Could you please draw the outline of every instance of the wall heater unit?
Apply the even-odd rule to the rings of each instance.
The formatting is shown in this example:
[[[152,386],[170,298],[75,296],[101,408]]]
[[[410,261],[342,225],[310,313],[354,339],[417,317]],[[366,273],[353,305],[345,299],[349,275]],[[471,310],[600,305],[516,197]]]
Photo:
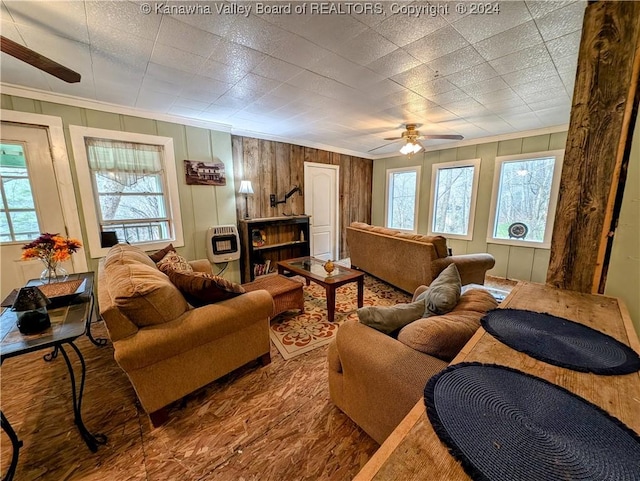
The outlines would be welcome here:
[[[239,235],[236,225],[221,225],[208,228],[206,235],[207,249],[207,254],[210,261],[214,263],[223,263],[240,259],[239,243]]]

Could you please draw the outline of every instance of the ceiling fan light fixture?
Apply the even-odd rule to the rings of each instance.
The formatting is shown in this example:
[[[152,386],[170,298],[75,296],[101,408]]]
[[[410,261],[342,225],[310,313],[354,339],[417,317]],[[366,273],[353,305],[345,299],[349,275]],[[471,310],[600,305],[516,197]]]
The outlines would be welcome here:
[[[419,143],[415,142],[407,142],[407,143],[403,145],[400,149],[400,153],[404,155],[412,155],[422,150],[422,146]]]

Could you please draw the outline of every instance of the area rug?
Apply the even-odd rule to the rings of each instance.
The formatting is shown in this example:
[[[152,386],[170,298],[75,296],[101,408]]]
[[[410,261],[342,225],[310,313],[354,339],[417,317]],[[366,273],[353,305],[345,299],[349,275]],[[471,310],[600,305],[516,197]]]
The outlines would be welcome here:
[[[602,375],[617,375],[633,373],[640,370],[640,357],[629,347],[610,336],[582,324],[563,318],[548,314],[518,309],[496,309],[487,313],[481,321],[483,328],[503,343],[516,350],[527,354],[539,360],[558,366],[582,372],[590,372]]]
[[[538,377],[503,366],[474,363],[460,363],[446,369],[429,380],[424,392],[427,415],[436,433],[472,479],[487,481],[559,481],[563,480],[618,481],[639,481],[640,438],[632,430],[597,406],[567,390]]]
[[[335,321],[331,323],[328,319],[326,301],[326,294],[324,288],[312,282],[309,286],[304,286],[305,306],[305,311],[302,315],[294,311],[287,312],[275,317],[271,323],[270,336],[272,341],[285,360],[289,359],[327,344],[333,339],[340,324],[349,319],[357,319],[357,283],[350,283],[340,287],[336,291],[336,302]],[[364,287],[364,306],[388,306],[411,301],[411,296],[369,276],[365,276]]]

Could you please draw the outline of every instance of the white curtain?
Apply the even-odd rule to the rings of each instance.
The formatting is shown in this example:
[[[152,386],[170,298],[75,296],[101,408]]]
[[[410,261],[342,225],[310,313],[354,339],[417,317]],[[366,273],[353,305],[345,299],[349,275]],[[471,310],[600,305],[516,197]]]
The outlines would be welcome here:
[[[112,180],[126,186],[134,185],[138,180],[146,175],[162,172],[162,146],[91,138],[85,138],[89,164],[92,171],[107,176]]]

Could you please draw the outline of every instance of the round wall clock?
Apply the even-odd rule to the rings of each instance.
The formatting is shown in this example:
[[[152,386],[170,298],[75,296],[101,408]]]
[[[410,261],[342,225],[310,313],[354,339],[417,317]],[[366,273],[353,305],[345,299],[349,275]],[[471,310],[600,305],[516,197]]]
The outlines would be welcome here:
[[[510,225],[508,229],[508,233],[510,238],[522,239],[525,238],[528,232],[528,228],[526,224],[519,222],[515,222]]]

